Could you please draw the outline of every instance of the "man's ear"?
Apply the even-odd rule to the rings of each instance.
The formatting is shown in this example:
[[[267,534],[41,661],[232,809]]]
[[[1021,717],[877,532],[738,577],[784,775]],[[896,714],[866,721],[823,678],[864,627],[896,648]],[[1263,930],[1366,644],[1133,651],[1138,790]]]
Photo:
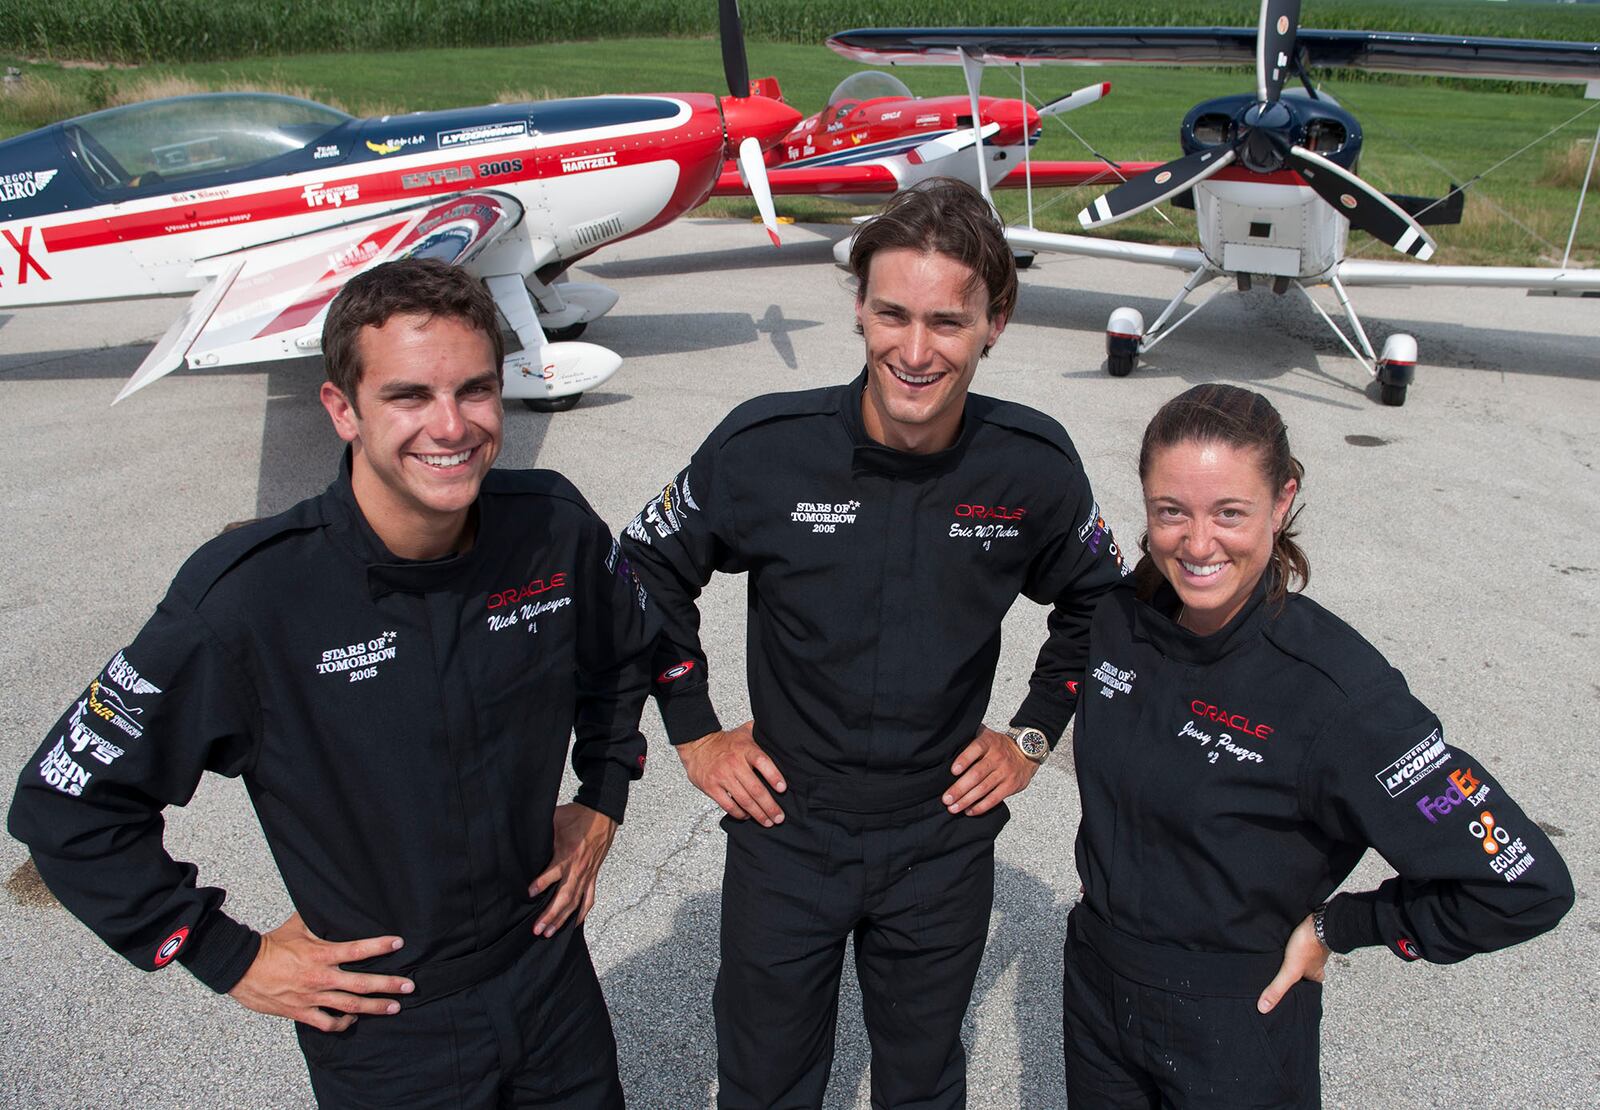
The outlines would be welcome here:
[[[359,436],[359,417],[353,404],[343,391],[330,381],[324,381],[319,392],[319,399],[331,419],[334,429],[341,439],[347,443],[355,441]]]

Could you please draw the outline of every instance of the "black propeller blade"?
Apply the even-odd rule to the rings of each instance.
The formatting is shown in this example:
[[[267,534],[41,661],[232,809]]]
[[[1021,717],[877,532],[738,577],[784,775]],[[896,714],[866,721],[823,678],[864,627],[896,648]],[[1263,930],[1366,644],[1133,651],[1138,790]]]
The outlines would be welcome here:
[[[1153,206],[1205,180],[1235,160],[1235,151],[1224,148],[1212,148],[1188,155],[1133,178],[1098,198],[1078,215],[1083,228],[1092,229],[1126,217]]]
[[[740,14],[737,0],[719,0],[719,24],[723,62],[730,95],[742,98],[750,95],[750,81]]]
[[[1435,243],[1415,220],[1386,196],[1355,175],[1322,156],[1295,145],[1289,152],[1288,160],[1315,192],[1349,220],[1352,227],[1366,232],[1404,253],[1425,261],[1434,253]]]
[[[1257,39],[1257,96],[1259,101],[1269,104],[1277,101],[1294,62],[1296,36],[1300,13],[1300,0],[1265,0],[1262,7]]]

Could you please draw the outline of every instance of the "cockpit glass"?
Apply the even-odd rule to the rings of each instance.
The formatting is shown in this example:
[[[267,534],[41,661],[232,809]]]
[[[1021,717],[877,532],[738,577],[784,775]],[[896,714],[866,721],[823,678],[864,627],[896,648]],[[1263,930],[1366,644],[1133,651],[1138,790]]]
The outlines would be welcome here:
[[[175,182],[190,177],[245,167],[301,149],[353,117],[315,102],[275,94],[231,93],[180,97],[117,107],[69,121],[64,129],[69,151],[98,187],[115,191]]]
[[[845,79],[835,88],[828,101],[830,106],[846,101],[858,102],[887,97],[900,97],[911,98],[912,94],[905,84],[893,75],[881,71],[867,70],[853,74]]]

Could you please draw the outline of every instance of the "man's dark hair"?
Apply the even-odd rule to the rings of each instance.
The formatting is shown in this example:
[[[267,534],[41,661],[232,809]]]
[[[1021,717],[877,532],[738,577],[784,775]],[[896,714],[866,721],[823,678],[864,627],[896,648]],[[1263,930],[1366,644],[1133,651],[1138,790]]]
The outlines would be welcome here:
[[[357,339],[362,328],[383,326],[394,315],[453,318],[487,335],[492,343],[497,373],[504,359],[504,344],[494,299],[479,281],[460,268],[435,259],[409,258],[381,264],[352,278],[331,304],[321,334],[327,379],[343,393],[353,407],[363,371]]]
[[[969,267],[974,276],[971,288],[983,287],[988,295],[988,319],[1009,318],[1016,303],[1018,286],[1014,257],[1004,235],[1004,229],[990,204],[972,187],[952,178],[935,178],[896,194],[880,213],[864,224],[854,237],[848,264],[858,283],[857,300],[864,299],[872,256],[879,250],[900,248],[942,254]]]

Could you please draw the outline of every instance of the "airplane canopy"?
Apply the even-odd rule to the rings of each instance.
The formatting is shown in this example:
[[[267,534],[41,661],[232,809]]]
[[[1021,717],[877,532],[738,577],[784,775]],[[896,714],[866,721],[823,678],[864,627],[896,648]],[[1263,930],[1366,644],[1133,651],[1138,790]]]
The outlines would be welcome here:
[[[900,97],[911,99],[913,95],[907,86],[898,78],[886,72],[874,70],[864,70],[848,76],[836,86],[828,100],[829,106],[844,102],[858,102],[889,97]]]
[[[325,105],[282,95],[258,93],[228,93],[185,96],[125,105],[69,120],[60,125],[68,150],[92,182],[105,190],[114,191],[175,182],[186,177],[242,168],[304,148],[353,117]]]

